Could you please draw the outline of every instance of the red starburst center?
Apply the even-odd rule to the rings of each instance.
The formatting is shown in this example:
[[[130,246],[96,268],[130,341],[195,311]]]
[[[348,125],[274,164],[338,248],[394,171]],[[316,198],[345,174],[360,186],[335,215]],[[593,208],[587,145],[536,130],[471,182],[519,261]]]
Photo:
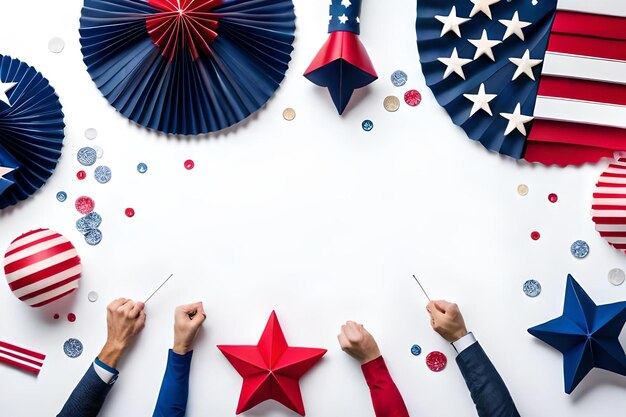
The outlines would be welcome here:
[[[212,9],[222,4],[222,0],[148,0],[149,4],[160,11],[146,19],[146,24],[148,32],[153,42],[162,50],[162,54],[172,61],[177,53],[187,49],[195,61],[201,53],[210,54],[210,46],[217,37],[218,15],[211,13]]]

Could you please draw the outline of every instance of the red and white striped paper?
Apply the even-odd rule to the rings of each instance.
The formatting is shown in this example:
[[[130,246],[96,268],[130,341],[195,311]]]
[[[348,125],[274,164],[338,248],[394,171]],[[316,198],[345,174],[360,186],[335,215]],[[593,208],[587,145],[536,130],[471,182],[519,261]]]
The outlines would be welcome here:
[[[25,234],[14,240],[7,250],[4,260],[4,269],[9,287],[18,298],[32,307],[40,307],[66,296],[78,289],[78,281],[81,276],[82,268],[78,254],[72,243],[59,233],[46,229],[39,229]]]
[[[40,372],[46,356],[42,354],[4,342],[0,341],[0,363],[4,363],[22,370],[38,375]]]
[[[534,122],[529,137],[526,154],[526,160],[564,165],[566,161],[577,164],[596,161],[604,157],[612,157],[614,152],[626,150],[626,2],[622,0],[588,1],[575,0],[559,0],[545,56],[534,115]]]
[[[601,174],[593,195],[592,210],[592,218],[596,226],[596,231],[610,243],[614,247],[626,253],[626,159],[622,158],[617,161],[610,164],[607,170]]]

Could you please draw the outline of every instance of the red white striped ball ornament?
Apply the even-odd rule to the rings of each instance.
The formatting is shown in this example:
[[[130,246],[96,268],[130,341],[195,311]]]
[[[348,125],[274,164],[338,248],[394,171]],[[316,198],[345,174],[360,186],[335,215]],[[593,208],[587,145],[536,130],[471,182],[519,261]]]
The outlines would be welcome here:
[[[607,169],[601,175],[594,191],[593,197],[591,214],[595,225],[596,231],[618,250],[626,253],[626,158],[619,158],[618,160],[610,163]]]
[[[4,262],[4,269],[9,287],[16,297],[32,307],[41,307],[66,296],[77,290],[82,271],[82,266],[76,249],[69,240],[57,232],[47,229],[37,229],[24,234],[13,241],[5,253]]]

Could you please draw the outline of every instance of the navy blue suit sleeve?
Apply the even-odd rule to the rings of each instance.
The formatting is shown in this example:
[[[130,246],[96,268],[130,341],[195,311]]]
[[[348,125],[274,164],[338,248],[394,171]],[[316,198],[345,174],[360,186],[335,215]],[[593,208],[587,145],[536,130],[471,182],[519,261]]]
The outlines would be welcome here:
[[[189,385],[189,376],[193,351],[191,351],[184,355],[177,354],[170,349],[168,355],[168,359],[167,366],[154,412],[152,417],[183,417],[186,413]]]
[[[93,417],[97,416],[112,386],[103,381],[94,370],[93,364],[90,364],[89,368],[73,391],[57,417]]]
[[[478,342],[476,342],[464,350],[457,356],[456,360],[471,394],[472,399],[475,404],[479,417],[520,417],[512,398],[504,382],[494,366]]]

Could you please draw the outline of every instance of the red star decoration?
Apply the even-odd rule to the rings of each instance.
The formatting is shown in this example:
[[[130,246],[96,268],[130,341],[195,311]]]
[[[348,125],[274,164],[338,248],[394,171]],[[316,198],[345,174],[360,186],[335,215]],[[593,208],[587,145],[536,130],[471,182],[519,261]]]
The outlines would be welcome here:
[[[148,0],[148,4],[160,11],[146,19],[147,30],[155,45],[161,48],[163,56],[168,57],[171,62],[178,51],[188,49],[194,61],[197,60],[201,51],[207,54],[211,53],[210,45],[217,37],[218,17],[215,13],[211,13],[212,9],[222,4],[223,0]]]
[[[236,414],[240,414],[269,399],[277,401],[304,417],[305,411],[298,380],[328,351],[326,349],[295,347],[288,346],[275,312],[272,312],[257,346],[221,345],[217,346],[243,378],[243,383]]]

